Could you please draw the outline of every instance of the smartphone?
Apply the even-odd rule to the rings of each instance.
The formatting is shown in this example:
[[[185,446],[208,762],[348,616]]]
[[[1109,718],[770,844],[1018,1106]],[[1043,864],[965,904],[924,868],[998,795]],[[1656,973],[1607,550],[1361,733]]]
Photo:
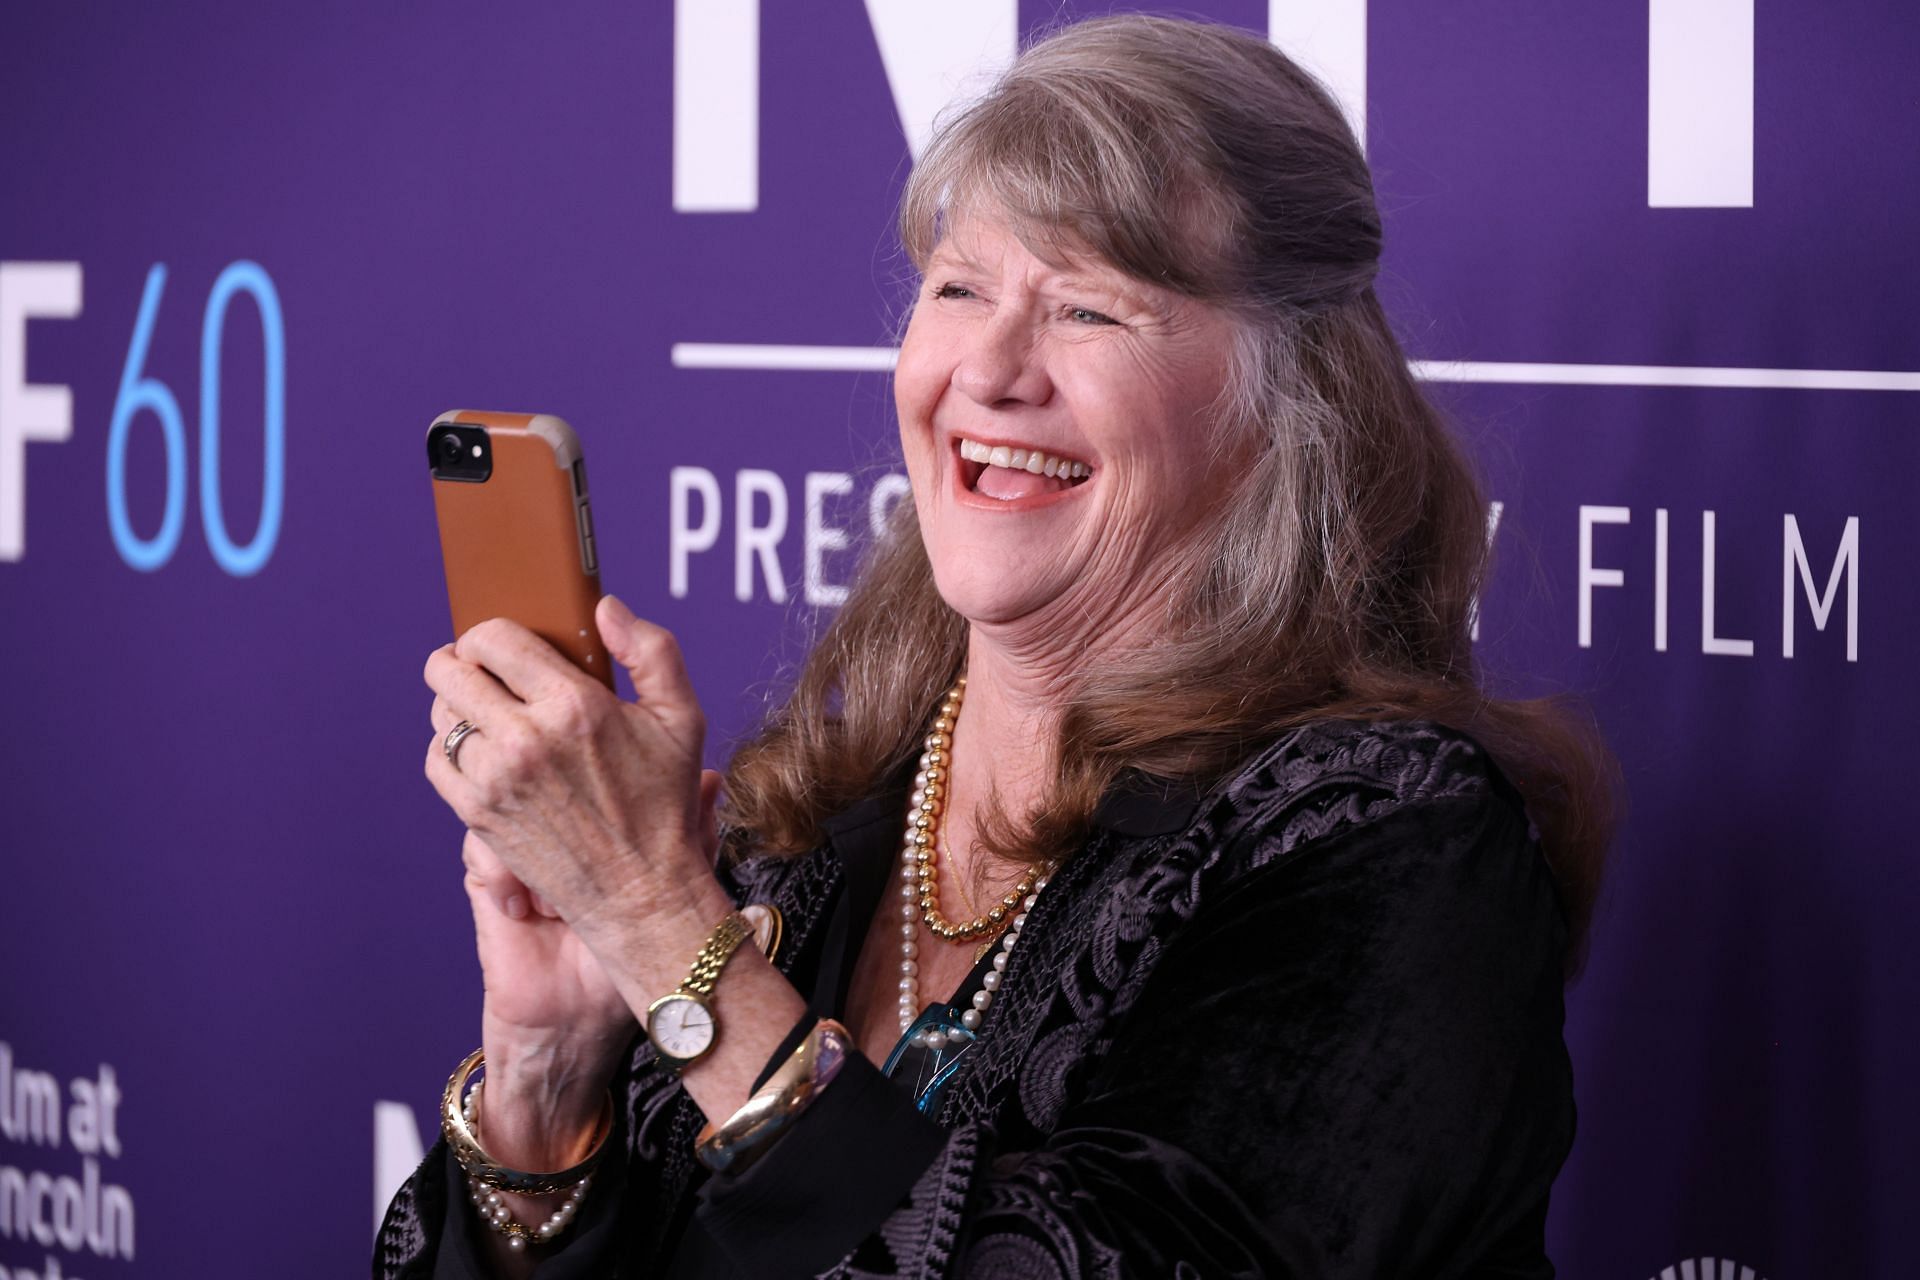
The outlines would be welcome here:
[[[452,623],[456,638],[477,623],[496,616],[513,619],[549,642],[585,672],[613,688],[611,665],[593,618],[601,591],[583,454],[575,431],[556,415],[459,411],[439,415],[430,427],[426,440]]]

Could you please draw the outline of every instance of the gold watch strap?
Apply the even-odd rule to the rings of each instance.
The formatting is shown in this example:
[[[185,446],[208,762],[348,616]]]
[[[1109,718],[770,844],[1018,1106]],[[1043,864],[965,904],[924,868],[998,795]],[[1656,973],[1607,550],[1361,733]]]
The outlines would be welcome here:
[[[679,990],[688,994],[705,997],[710,994],[722,970],[740,944],[754,933],[752,925],[742,913],[736,910],[724,917],[710,934],[696,955],[688,976],[681,984]]]

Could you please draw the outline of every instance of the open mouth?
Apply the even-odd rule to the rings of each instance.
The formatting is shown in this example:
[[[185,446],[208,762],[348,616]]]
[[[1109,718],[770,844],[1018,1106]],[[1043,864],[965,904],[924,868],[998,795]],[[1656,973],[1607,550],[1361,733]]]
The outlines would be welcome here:
[[[962,484],[970,492],[1001,501],[1013,501],[1064,492],[1083,484],[1093,473],[1088,463],[1035,449],[995,445],[956,436]]]

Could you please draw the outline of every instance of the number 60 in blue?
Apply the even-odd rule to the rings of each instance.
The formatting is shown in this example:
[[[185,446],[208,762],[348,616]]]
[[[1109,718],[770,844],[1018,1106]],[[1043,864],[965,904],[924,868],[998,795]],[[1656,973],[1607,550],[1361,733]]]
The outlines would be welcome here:
[[[249,576],[259,571],[271,556],[279,535],[284,499],[285,337],[280,301],[268,274],[255,262],[231,263],[218,277],[206,305],[202,326],[199,455],[200,503],[203,528],[214,559],[232,576]],[[187,484],[185,428],[177,399],[165,384],[143,372],[166,278],[165,266],[157,263],[149,271],[114,406],[108,442],[106,487],[110,530],[117,551],[130,567],[147,572],[164,566],[177,549],[184,520]],[[236,544],[228,533],[220,498],[219,410],[221,345],[227,308],[235,293],[251,294],[260,312],[264,351],[264,471],[261,509],[257,530],[245,545]],[[166,458],[166,493],[160,529],[149,539],[142,539],[132,528],[126,505],[126,450],[133,419],[143,410],[151,411],[161,426]]]

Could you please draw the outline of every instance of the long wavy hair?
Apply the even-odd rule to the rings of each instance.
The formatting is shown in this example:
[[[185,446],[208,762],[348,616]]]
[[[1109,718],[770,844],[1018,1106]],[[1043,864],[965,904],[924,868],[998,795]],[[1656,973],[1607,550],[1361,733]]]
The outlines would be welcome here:
[[[1028,47],[987,95],[945,122],[905,187],[899,237],[918,270],[959,213],[977,209],[1008,221],[1035,250],[1093,254],[1140,280],[1218,306],[1236,322],[1229,377],[1219,400],[1217,445],[1250,459],[1196,543],[1164,636],[1078,672],[1059,721],[1053,783],[1038,810],[1010,815],[991,801],[978,827],[986,849],[1021,862],[1068,855],[1083,844],[1096,804],[1124,770],[1211,784],[1284,729],[1315,719],[1427,719],[1470,732],[1520,788],[1558,884],[1573,938],[1568,971],[1577,966],[1614,821],[1615,765],[1586,714],[1563,701],[1496,699],[1483,690],[1470,643],[1471,611],[1487,570],[1487,507],[1473,472],[1413,378],[1373,288],[1382,235],[1369,171],[1345,121],[1323,87],[1267,42],[1229,27],[1127,15],[1081,22]],[[723,814],[731,848],[797,852],[817,846],[825,819],[894,777],[917,753],[934,709],[965,663],[968,625],[939,597],[910,502],[902,502],[785,700],[730,761]]]

